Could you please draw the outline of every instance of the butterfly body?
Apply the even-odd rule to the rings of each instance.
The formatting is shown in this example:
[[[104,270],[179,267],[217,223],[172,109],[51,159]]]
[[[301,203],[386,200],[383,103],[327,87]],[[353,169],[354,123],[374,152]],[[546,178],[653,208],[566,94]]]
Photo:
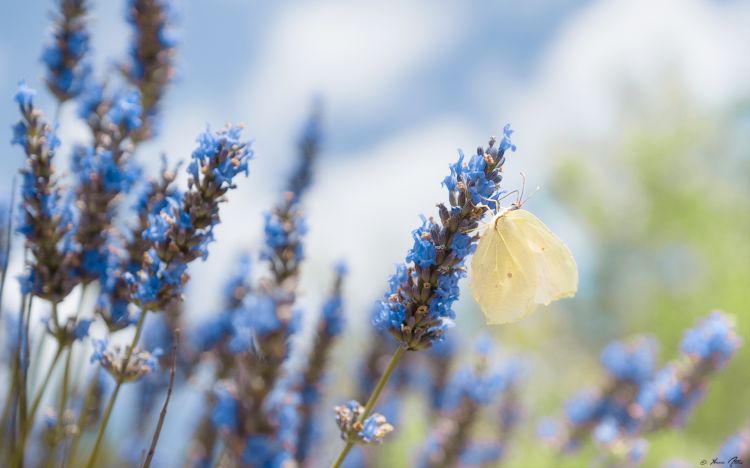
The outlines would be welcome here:
[[[529,212],[514,205],[509,209],[498,214],[482,235],[471,263],[470,288],[489,324],[499,324],[518,321],[533,312],[539,304],[546,305],[558,299],[575,296],[578,284],[578,274],[575,260],[566,245],[537,218]]]

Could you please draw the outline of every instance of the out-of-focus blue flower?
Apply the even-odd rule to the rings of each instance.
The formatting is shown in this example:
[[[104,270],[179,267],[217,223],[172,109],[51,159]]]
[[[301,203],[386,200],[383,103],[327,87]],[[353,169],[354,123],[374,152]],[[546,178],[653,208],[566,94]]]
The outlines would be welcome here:
[[[230,343],[230,348],[235,352],[243,352],[251,350],[253,343],[254,337],[268,334],[279,330],[281,323],[276,314],[276,301],[270,296],[263,294],[251,294],[246,300],[246,305],[233,316],[232,323],[234,333]]]
[[[130,48],[130,60],[121,67],[124,74],[130,83],[137,87],[143,97],[143,106],[142,111],[143,127],[133,135],[138,142],[156,135],[158,124],[158,114],[162,99],[168,85],[174,77],[174,52],[176,44],[176,36],[173,30],[174,17],[174,9],[172,0],[128,0],[126,19],[133,28],[133,37]]]
[[[653,374],[655,365],[656,353],[655,351],[657,346],[655,340],[651,338],[642,337],[628,342],[617,341],[609,343],[602,351],[600,359],[601,364],[610,372],[615,379],[629,381],[636,384],[640,384],[650,378]]]
[[[246,255],[240,255],[234,270],[224,286],[224,307],[222,311],[199,324],[192,334],[194,346],[200,352],[204,352],[214,348],[224,341],[229,339],[234,331],[233,322],[233,316],[242,309],[245,299],[250,291],[250,257]]]
[[[143,175],[140,167],[131,163],[123,165],[117,163],[111,151],[105,150],[97,153],[92,146],[75,148],[73,160],[73,169],[80,184],[85,185],[100,184],[106,193],[114,194],[127,193]]]
[[[723,367],[731,358],[742,343],[734,330],[731,318],[720,312],[714,312],[685,333],[681,345],[682,352],[686,354],[689,359],[669,363],[657,373],[653,379],[641,387],[631,411],[635,418],[643,425],[650,420],[649,426],[656,428],[668,425],[682,425],[705,393],[710,375]]]
[[[90,327],[94,320],[90,319],[79,319],[76,323],[72,334],[75,340],[81,341],[88,336]]]
[[[343,440],[363,444],[376,444],[381,443],[385,436],[394,430],[393,426],[387,422],[386,418],[382,414],[376,413],[373,414],[360,423],[359,419],[364,412],[364,407],[356,401],[352,400],[343,405],[337,406],[334,409],[336,417],[336,422],[340,430],[340,435]]]
[[[46,73],[45,80],[49,89],[61,103],[78,95],[91,73],[91,66],[86,59],[89,49],[89,33],[86,27],[85,20],[87,9],[85,0],[59,0],[59,14],[53,25],[53,33],[51,39],[42,54],[42,61],[46,67]]]
[[[370,416],[363,421],[363,428],[357,435],[366,443],[381,443],[386,435],[393,431],[393,426],[389,424],[384,416],[379,414],[375,414]]]
[[[726,461],[733,459],[736,460],[747,460],[748,456],[750,456],[750,424],[748,424],[739,431],[731,436],[723,443],[718,452],[718,456],[719,460]]]
[[[594,439],[599,443],[605,445],[609,445],[615,442],[619,435],[619,429],[616,420],[610,418],[606,418],[597,425],[593,431]]]
[[[136,90],[127,90],[116,94],[112,102],[107,114],[108,119],[115,125],[124,127],[129,132],[140,128],[142,124],[141,115],[142,111],[141,98],[140,92]]]
[[[460,456],[460,466],[465,467],[476,467],[493,465],[503,458],[504,453],[502,444],[485,442],[483,443],[473,443],[463,450]]]
[[[147,374],[158,369],[158,358],[164,352],[160,349],[155,349],[151,352],[137,349],[133,351],[125,367],[125,362],[127,354],[126,350],[118,345],[110,348],[107,339],[93,339],[92,342],[94,349],[90,360],[92,363],[97,362],[105,370],[116,379],[122,378],[124,382],[137,381]]]
[[[78,115],[83,119],[87,119],[95,113],[97,109],[104,101],[104,89],[103,85],[94,80],[87,80],[77,98],[78,108]]]
[[[684,336],[681,343],[681,351],[697,360],[711,361],[715,367],[720,368],[729,361],[739,347],[741,342],[735,331],[729,318],[721,312],[713,312],[696,327],[687,331]]]
[[[572,424],[579,425],[588,423],[598,418],[601,410],[601,399],[590,392],[582,392],[569,399],[565,404],[565,414]]]
[[[22,110],[27,109],[33,106],[33,99],[36,93],[36,91],[28,86],[25,81],[21,80],[18,84],[18,88],[14,96],[14,100],[19,106]]]
[[[230,388],[224,384],[219,383],[215,391],[216,402],[213,407],[211,415],[211,420],[216,428],[220,431],[234,432],[238,427],[239,423],[238,414],[239,405],[237,400]]]

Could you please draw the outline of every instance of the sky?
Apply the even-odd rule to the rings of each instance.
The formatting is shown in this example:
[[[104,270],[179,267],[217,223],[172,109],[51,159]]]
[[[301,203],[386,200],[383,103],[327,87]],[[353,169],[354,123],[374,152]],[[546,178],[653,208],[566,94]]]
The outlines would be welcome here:
[[[517,188],[524,170],[531,185],[543,185],[556,150],[574,141],[603,138],[614,131],[632,93],[646,97],[671,79],[682,83],[691,99],[705,108],[722,108],[748,93],[750,62],[737,60],[750,40],[750,4],[737,1],[663,0],[484,2],[431,2],[418,0],[366,2],[273,2],[222,0],[177,2],[178,78],[165,101],[163,130],[159,138],[140,149],[137,158],[155,171],[162,151],[175,161],[189,157],[196,135],[208,125],[217,128],[228,122],[243,122],[256,150],[250,177],[229,197],[209,260],[192,268],[192,290],[200,290],[189,303],[190,313],[202,314],[216,302],[217,285],[239,251],[258,251],[262,238],[262,214],[273,202],[295,158],[295,137],[316,97],[324,103],[325,146],[306,205],[310,229],[303,301],[314,305],[325,291],[331,264],[342,257],[351,265],[352,313],[362,318],[373,299],[381,294],[394,263],[402,259],[421,214],[434,215],[433,205],[445,197],[440,183],[460,147],[470,152],[511,122],[518,150],[507,164],[506,187]],[[19,117],[10,99],[20,78],[39,88],[39,103],[51,116],[53,103],[41,87],[40,52],[48,36],[51,1],[5,2],[0,20],[0,96],[7,96],[7,104],[0,107],[0,127],[8,129],[7,138],[0,138],[0,187],[7,198],[12,175],[23,159],[20,150],[9,145],[11,124]],[[119,2],[93,2],[92,36],[97,73],[108,69],[126,54],[129,30],[122,17],[124,5]],[[64,107],[59,131],[64,144],[59,163],[64,166],[69,146],[86,138],[85,128],[75,117],[75,105]],[[547,221],[585,262],[585,236],[550,212]],[[543,215],[549,204],[542,191],[537,203]]]

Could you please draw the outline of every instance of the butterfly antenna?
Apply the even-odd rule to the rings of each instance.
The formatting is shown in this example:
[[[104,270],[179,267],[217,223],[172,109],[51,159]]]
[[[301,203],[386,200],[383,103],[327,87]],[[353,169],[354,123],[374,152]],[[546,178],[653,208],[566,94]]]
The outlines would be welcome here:
[[[522,179],[522,183],[519,196],[517,200],[517,206],[521,207],[523,199],[523,198],[526,182],[526,176],[524,172],[520,172],[520,175]]]
[[[491,199],[493,198],[482,197],[485,201],[490,202],[494,204],[494,211],[495,213],[499,212],[500,207],[499,200]],[[503,198],[499,199],[502,200],[502,199]]]
[[[519,192],[516,188],[515,190],[508,192],[498,199],[498,202],[503,200],[511,195],[516,194],[520,193]]]
[[[534,191],[534,192],[529,195],[526,199],[521,201],[519,206],[523,205],[541,190],[541,186],[537,186]]]

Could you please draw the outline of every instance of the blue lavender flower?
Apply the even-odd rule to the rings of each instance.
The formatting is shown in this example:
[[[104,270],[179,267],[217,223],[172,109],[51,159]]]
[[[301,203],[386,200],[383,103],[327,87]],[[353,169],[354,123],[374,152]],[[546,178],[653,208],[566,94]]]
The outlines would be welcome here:
[[[75,340],[81,341],[88,336],[90,327],[90,325],[95,321],[91,319],[82,319],[77,321],[74,329],[72,334]]]
[[[71,233],[76,231],[76,219],[71,214],[72,199],[62,200],[53,169],[53,159],[60,142],[51,126],[43,120],[41,112],[35,108],[33,101],[34,91],[21,82],[14,98],[18,104],[23,118],[14,127],[13,143],[23,147],[26,157],[26,165],[22,170],[21,199],[17,229],[26,239],[26,244],[31,253],[25,283],[33,294],[55,303],[64,299],[80,280],[77,265],[77,247],[72,241]]]
[[[86,57],[89,51],[89,33],[86,27],[86,18],[88,7],[85,0],[59,0],[59,11],[54,23],[51,41],[45,48],[42,55],[42,60],[46,67],[46,75],[45,79],[47,86],[60,102],[64,102],[80,94],[91,72],[91,66]]]
[[[517,404],[511,392],[520,375],[520,362],[513,360],[501,366],[489,366],[494,352],[494,343],[489,335],[484,335],[477,340],[476,349],[476,361],[473,366],[462,367],[454,373],[441,399],[441,413],[432,425],[433,429],[430,433],[421,453],[420,466],[453,466],[460,460],[478,459],[486,456],[496,463],[506,450],[505,444],[516,423],[511,417],[500,429],[500,436],[491,441],[480,443],[471,439],[471,432],[479,417],[490,405],[500,399],[504,412],[510,412],[510,407]]]
[[[413,232],[414,245],[407,254],[405,264],[397,266],[396,272],[389,281],[391,286],[381,303],[381,310],[373,319],[373,325],[380,330],[387,330],[406,348],[412,350],[427,348],[434,342],[440,340],[455,316],[452,306],[459,296],[458,280],[465,275],[464,263],[467,257],[474,250],[478,237],[475,233],[479,221],[488,209],[486,201],[496,199],[501,192],[499,185],[502,178],[500,173],[505,160],[505,150],[516,148],[509,143],[510,127],[506,126],[503,141],[498,148],[496,139],[492,138],[486,150],[481,148],[465,163],[464,153],[459,153],[458,161],[450,166],[451,173],[442,182],[448,190],[450,208],[439,204],[440,224],[422,217],[422,225]]]
[[[211,419],[215,427],[220,431],[226,431],[233,432],[237,430],[239,424],[238,415],[238,403],[233,390],[226,385],[219,383],[216,388],[215,393],[216,400],[212,410]]]
[[[686,356],[685,360],[669,363],[657,373],[653,380],[642,386],[630,411],[639,424],[639,431],[651,431],[670,425],[682,426],[705,393],[708,381],[711,375],[726,365],[742,343],[734,329],[731,318],[722,312],[712,312],[707,318],[699,322],[697,326],[685,332],[680,348]]]
[[[502,444],[486,443],[472,443],[460,454],[460,466],[465,467],[474,467],[494,465],[503,458],[504,453]]]
[[[381,443],[385,436],[394,430],[393,426],[387,422],[386,418],[382,414],[374,413],[361,422],[359,420],[364,411],[364,407],[356,401],[352,400],[343,405],[337,406],[334,409],[336,417],[336,422],[340,430],[340,436],[344,440],[361,444],[376,444]]]
[[[17,91],[14,95],[14,99],[21,109],[22,113],[26,110],[33,107],[33,99],[36,94],[36,90],[30,88],[23,80],[18,83],[18,87]]]
[[[316,328],[311,350],[301,377],[300,389],[301,403],[298,413],[299,421],[299,432],[297,437],[296,461],[302,465],[308,458],[317,435],[317,425],[315,416],[318,409],[318,403],[323,390],[326,369],[335,339],[340,335],[344,327],[342,288],[342,284],[347,271],[346,265],[342,262],[338,262],[334,268],[335,274],[334,285],[330,294],[324,303],[322,312]]]
[[[244,308],[244,301],[250,291],[250,270],[251,264],[249,255],[240,255],[234,270],[225,284],[224,289],[224,303],[222,311],[199,324],[192,334],[192,341],[196,349],[200,352],[205,352],[215,348],[230,339],[234,330],[233,321],[234,316]],[[244,344],[236,343],[236,349],[248,349],[249,343],[245,342]]]
[[[363,428],[358,434],[359,438],[366,443],[380,443],[388,433],[393,432],[393,426],[389,424],[384,416],[379,414],[375,414],[366,418],[363,422]]]
[[[644,337],[626,342],[616,341],[607,345],[603,350],[600,359],[602,366],[609,371],[615,379],[628,381],[639,384],[649,379],[653,374],[655,366],[656,351],[656,343],[654,339],[649,337]]]
[[[436,226],[432,223],[422,216],[422,226],[412,232],[412,236],[414,240],[414,244],[406,258],[406,262],[411,262],[423,268],[427,268],[435,264],[437,249],[434,243],[431,239],[431,232]]]
[[[598,396],[589,392],[580,392],[565,402],[565,414],[569,421],[574,425],[584,425],[599,419],[602,411],[602,399]]]
[[[728,362],[740,346],[740,340],[734,330],[733,325],[726,315],[720,312],[713,312],[696,327],[687,331],[682,340],[680,348],[682,352],[699,361],[710,361],[715,368],[720,368]]]
[[[126,18],[133,28],[133,38],[130,49],[130,60],[120,68],[130,83],[137,87],[141,94],[143,106],[141,112],[142,126],[133,136],[136,141],[148,140],[158,132],[158,116],[162,100],[167,87],[174,77],[174,55],[176,43],[173,27],[174,8],[171,0],[129,0]]]
[[[723,443],[718,452],[718,458],[723,461],[736,460],[746,460],[750,454],[750,424],[747,424],[736,433],[731,436]]]
[[[98,109],[105,101],[104,90],[104,86],[100,83],[94,80],[87,80],[84,85],[77,98],[78,108],[78,116],[87,121],[94,115],[96,115]]]
[[[131,132],[140,128],[142,124],[141,116],[142,112],[141,93],[136,90],[122,91],[115,95],[108,110],[107,115],[110,122],[116,126],[124,128],[127,132]]]
[[[322,112],[320,102],[315,101],[310,115],[304,124],[298,140],[299,157],[288,183],[288,191],[291,195],[290,203],[297,203],[310,185],[312,180],[313,167],[320,154],[321,143],[323,138],[321,126],[321,118]]]
[[[188,181],[188,191],[183,194],[176,193],[164,197],[165,203],[151,208],[155,210],[149,218],[149,228],[143,232],[143,239],[150,241],[151,245],[140,271],[135,274],[127,274],[135,302],[141,307],[158,311],[180,296],[184,284],[187,280],[186,270],[188,263],[200,257],[205,259],[208,254],[207,246],[213,239],[213,228],[219,221],[218,213],[219,203],[224,201],[224,195],[229,189],[234,187],[233,178],[241,172],[247,172],[247,162],[253,155],[248,143],[240,142],[241,127],[229,127],[225,130],[212,134],[207,131],[198,137],[199,146],[193,153],[193,163],[188,170],[191,176]]]
[[[99,365],[117,380],[121,379],[125,382],[135,381],[140,379],[149,373],[158,370],[158,358],[162,353],[162,349],[156,349],[150,352],[143,350],[135,349],[127,362],[127,366],[124,365],[126,361],[127,351],[119,345],[110,348],[107,339],[93,339],[92,342],[94,349],[90,361]]]

